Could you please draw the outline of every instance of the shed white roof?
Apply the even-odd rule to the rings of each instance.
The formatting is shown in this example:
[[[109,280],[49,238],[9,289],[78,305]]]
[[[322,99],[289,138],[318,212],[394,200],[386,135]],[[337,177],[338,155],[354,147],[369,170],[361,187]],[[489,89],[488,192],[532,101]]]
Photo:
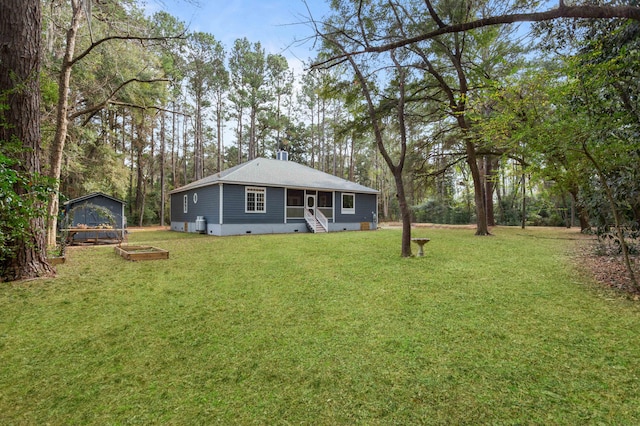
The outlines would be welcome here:
[[[196,181],[171,191],[172,194],[206,186],[222,183],[245,185],[253,185],[334,191],[342,191],[362,193],[378,193],[379,191],[311,168],[307,166],[291,161],[261,158],[256,159],[243,163],[234,167]]]

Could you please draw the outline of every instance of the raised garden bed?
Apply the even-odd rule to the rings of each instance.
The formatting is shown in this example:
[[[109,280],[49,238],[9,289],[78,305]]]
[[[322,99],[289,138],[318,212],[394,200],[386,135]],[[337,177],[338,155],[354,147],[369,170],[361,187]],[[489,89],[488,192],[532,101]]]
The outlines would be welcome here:
[[[57,265],[64,264],[66,259],[64,256],[57,256],[55,257],[48,257],[47,259],[50,265],[54,266]]]
[[[167,259],[169,258],[169,251],[150,246],[115,246],[115,253],[118,254],[125,259],[133,261],[144,260]]]

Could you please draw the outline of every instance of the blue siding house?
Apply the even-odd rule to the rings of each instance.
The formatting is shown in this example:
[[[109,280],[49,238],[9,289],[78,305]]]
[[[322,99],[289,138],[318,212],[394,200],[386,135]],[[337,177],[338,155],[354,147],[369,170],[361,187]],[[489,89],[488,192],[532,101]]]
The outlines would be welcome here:
[[[174,190],[170,192],[171,229],[175,231],[204,233],[216,236],[250,234],[308,232],[324,232],[377,229],[377,190],[289,161],[285,159],[257,158]]]

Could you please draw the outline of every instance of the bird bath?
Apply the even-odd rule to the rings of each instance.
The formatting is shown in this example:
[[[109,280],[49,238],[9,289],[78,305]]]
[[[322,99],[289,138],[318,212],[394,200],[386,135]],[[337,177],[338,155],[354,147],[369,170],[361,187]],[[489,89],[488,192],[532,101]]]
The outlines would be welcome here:
[[[418,257],[422,257],[424,256],[424,252],[423,247],[426,243],[430,241],[430,239],[428,238],[412,238],[411,240],[417,244],[418,244],[419,248],[417,255]]]

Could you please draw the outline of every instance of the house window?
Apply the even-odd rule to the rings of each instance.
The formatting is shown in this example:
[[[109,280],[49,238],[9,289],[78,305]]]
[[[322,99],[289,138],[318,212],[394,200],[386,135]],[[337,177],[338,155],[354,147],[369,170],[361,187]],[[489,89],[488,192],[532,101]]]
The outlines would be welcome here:
[[[266,188],[250,187],[245,187],[245,213],[266,213]]]
[[[193,203],[196,204],[197,204],[198,199],[198,195],[199,194],[195,193],[193,195]]]
[[[343,193],[342,196],[342,206],[341,210],[342,214],[355,214],[355,194],[351,193]]]
[[[187,213],[188,211],[188,195],[184,195],[183,200],[183,213]]]

